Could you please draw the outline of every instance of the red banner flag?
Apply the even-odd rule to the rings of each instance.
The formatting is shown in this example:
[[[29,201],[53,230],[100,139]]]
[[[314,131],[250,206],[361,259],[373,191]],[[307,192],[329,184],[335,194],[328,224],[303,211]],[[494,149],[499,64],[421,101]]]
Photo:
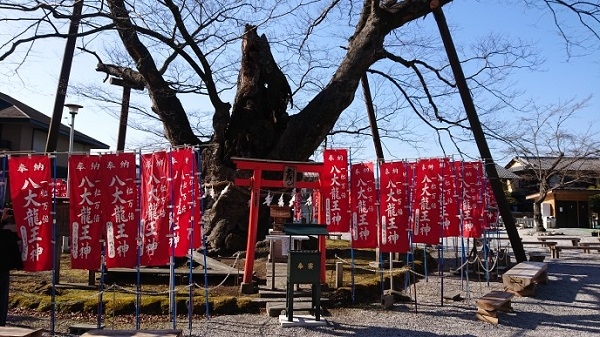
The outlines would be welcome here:
[[[302,199],[303,193],[302,193],[295,188],[294,188],[292,192],[292,198],[291,205],[289,205],[293,207],[293,217],[294,221],[300,223],[302,220]]]
[[[51,194],[56,197],[59,197],[64,198],[68,197],[67,190],[67,184],[65,179],[54,179],[54,181],[51,181],[50,184]]]
[[[480,238],[482,233],[483,208],[482,171],[481,162],[466,162],[458,164],[462,173],[461,197],[461,210],[463,233],[461,234],[465,237]]]
[[[101,218],[102,211],[101,206],[101,188],[100,179],[101,173],[99,156],[79,155],[70,155],[69,160],[69,178],[70,200],[69,206],[71,243],[71,269],[99,270],[101,264],[103,229]]]
[[[196,167],[196,161],[193,149],[189,148],[176,149],[171,153],[172,159],[172,171],[173,197],[174,213],[173,236],[171,244],[175,244],[175,256],[180,257],[184,257],[188,254],[190,249],[197,249],[202,246],[202,230],[200,225],[201,215],[201,200],[199,184]]]
[[[485,215],[484,226],[489,229],[497,229],[498,225],[499,215],[499,209],[492,189],[489,181],[486,176],[485,180],[485,184],[486,188],[485,187],[484,201]]]
[[[413,233],[413,242],[434,245],[439,243],[441,235],[441,185],[442,181],[440,180],[442,160],[438,159],[422,159],[417,162],[416,177],[413,204],[414,220]]]
[[[312,196],[310,197],[309,198],[310,208],[312,211],[310,222],[313,223],[318,223],[319,221],[319,213],[321,210],[320,205],[321,207],[321,194],[319,190],[313,190]]]
[[[409,249],[408,233],[409,217],[408,180],[410,178],[408,172],[408,164],[404,162],[389,162],[381,164],[380,169],[381,220],[380,241],[380,248],[381,252],[406,253]]]
[[[137,264],[137,245],[139,221],[139,215],[135,212],[138,205],[138,192],[135,184],[136,172],[135,153],[119,153],[117,154],[106,154],[101,157],[101,184],[103,192],[101,196],[102,214],[102,223],[106,224],[106,264],[107,268],[117,267],[134,268]]]
[[[360,163],[351,165],[351,191],[352,229],[352,247],[357,248],[377,248],[377,216],[375,203],[376,199],[375,178],[374,176],[373,163]]]
[[[52,197],[50,191],[50,182],[51,178],[50,169],[51,162],[49,157],[44,155],[21,157],[10,157],[8,161],[9,169],[10,191],[18,233],[22,240],[22,257],[24,271],[44,271],[53,269],[53,252],[54,246],[52,242],[53,232],[52,217],[51,219]]]
[[[142,169],[141,170],[141,215],[142,223],[140,236],[142,244],[140,248],[141,252],[141,260],[140,264],[146,266],[160,266],[168,264],[171,254],[171,250],[169,246],[169,238],[171,234],[170,217],[168,206],[171,204],[171,191],[168,178],[169,168],[169,160],[167,152],[161,151],[153,153],[143,154],[141,158]]]
[[[328,232],[349,232],[349,216],[348,212],[349,202],[347,149],[325,149],[323,154],[324,160],[323,170],[320,177],[321,183],[321,193],[323,197],[325,221],[327,225]]]
[[[456,168],[454,162],[450,162],[448,159],[444,159],[442,169],[442,187],[443,207],[442,211],[443,223],[443,237],[456,237],[460,236],[459,206],[458,197],[458,192],[456,187],[459,182]]]

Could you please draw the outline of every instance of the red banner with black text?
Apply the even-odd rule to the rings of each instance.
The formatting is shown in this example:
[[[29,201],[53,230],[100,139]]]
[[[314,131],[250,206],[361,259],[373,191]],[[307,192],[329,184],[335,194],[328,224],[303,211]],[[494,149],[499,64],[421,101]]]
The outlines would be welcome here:
[[[51,161],[47,155],[34,155],[19,157],[10,157],[8,161],[10,188],[10,192],[18,234],[22,240],[22,249],[23,271],[44,271],[53,269],[53,252],[54,246],[52,242],[53,230],[51,213],[52,205],[52,200],[50,183],[51,179]]]

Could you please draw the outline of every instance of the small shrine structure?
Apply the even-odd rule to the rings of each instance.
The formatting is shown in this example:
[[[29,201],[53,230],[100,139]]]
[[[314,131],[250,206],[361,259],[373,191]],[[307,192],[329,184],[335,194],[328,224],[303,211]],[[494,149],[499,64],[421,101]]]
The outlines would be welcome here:
[[[252,277],[254,269],[255,251],[257,238],[258,220],[258,215],[260,204],[260,192],[261,188],[277,188],[281,189],[288,188],[292,189],[295,188],[320,189],[321,183],[319,178],[313,179],[306,181],[299,177],[303,177],[305,173],[312,173],[319,177],[323,167],[323,163],[312,162],[277,161],[269,160],[232,157],[231,159],[235,164],[237,170],[249,170],[253,172],[249,178],[242,177],[234,179],[237,186],[245,186],[250,187],[250,206],[246,255],[243,278],[241,286],[241,292],[247,294],[254,292],[254,287],[252,283]],[[319,250],[321,253],[321,282],[325,283],[325,262],[326,238],[323,236],[319,236]],[[277,180],[263,177],[264,172],[267,172],[282,178]],[[324,212],[319,209],[318,222],[324,224]]]

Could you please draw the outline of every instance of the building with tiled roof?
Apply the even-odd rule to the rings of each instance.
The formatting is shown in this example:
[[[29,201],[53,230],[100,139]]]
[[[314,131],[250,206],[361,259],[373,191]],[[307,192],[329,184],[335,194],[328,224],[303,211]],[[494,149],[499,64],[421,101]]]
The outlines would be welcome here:
[[[0,152],[11,154],[26,153],[43,153],[45,150],[51,118],[20,101],[0,92]],[[57,152],[64,154],[57,157],[57,177],[66,177],[67,153],[69,149],[70,131],[70,127],[66,125],[60,124],[57,146]],[[108,145],[87,135],[75,130],[73,138],[73,152],[82,153],[88,152],[92,149],[109,149]]]
[[[520,179],[511,180],[508,190],[518,202],[517,211],[524,212],[531,212],[533,200],[539,196],[539,174],[549,170],[558,172],[547,177],[548,193],[542,204],[542,218],[554,218],[556,227],[567,228],[589,228],[592,224],[592,215],[589,209],[589,197],[600,194],[600,157],[566,157],[558,159],[558,157],[515,157],[504,167],[509,171],[518,175]]]

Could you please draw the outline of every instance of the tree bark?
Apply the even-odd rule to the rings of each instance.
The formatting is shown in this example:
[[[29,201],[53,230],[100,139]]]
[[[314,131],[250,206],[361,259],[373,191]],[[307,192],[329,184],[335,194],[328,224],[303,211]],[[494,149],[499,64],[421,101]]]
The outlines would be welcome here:
[[[287,105],[291,102],[291,90],[285,76],[281,71],[273,58],[266,36],[257,36],[256,27],[247,25],[242,42],[242,61],[237,83],[237,91],[233,106],[230,120],[225,130],[222,142],[215,138],[211,143],[213,147],[223,149],[221,158],[213,155],[205,164],[212,166],[214,170],[205,173],[205,181],[214,183],[221,190],[226,186],[230,186],[225,193],[214,198],[208,197],[205,214],[207,239],[213,252],[229,253],[245,249],[249,212],[247,205],[250,196],[245,189],[232,187],[235,172],[230,157],[265,158],[279,140],[288,123]],[[263,240],[268,230],[268,214],[265,207],[259,216],[258,240]],[[205,150],[206,154],[214,150]]]

